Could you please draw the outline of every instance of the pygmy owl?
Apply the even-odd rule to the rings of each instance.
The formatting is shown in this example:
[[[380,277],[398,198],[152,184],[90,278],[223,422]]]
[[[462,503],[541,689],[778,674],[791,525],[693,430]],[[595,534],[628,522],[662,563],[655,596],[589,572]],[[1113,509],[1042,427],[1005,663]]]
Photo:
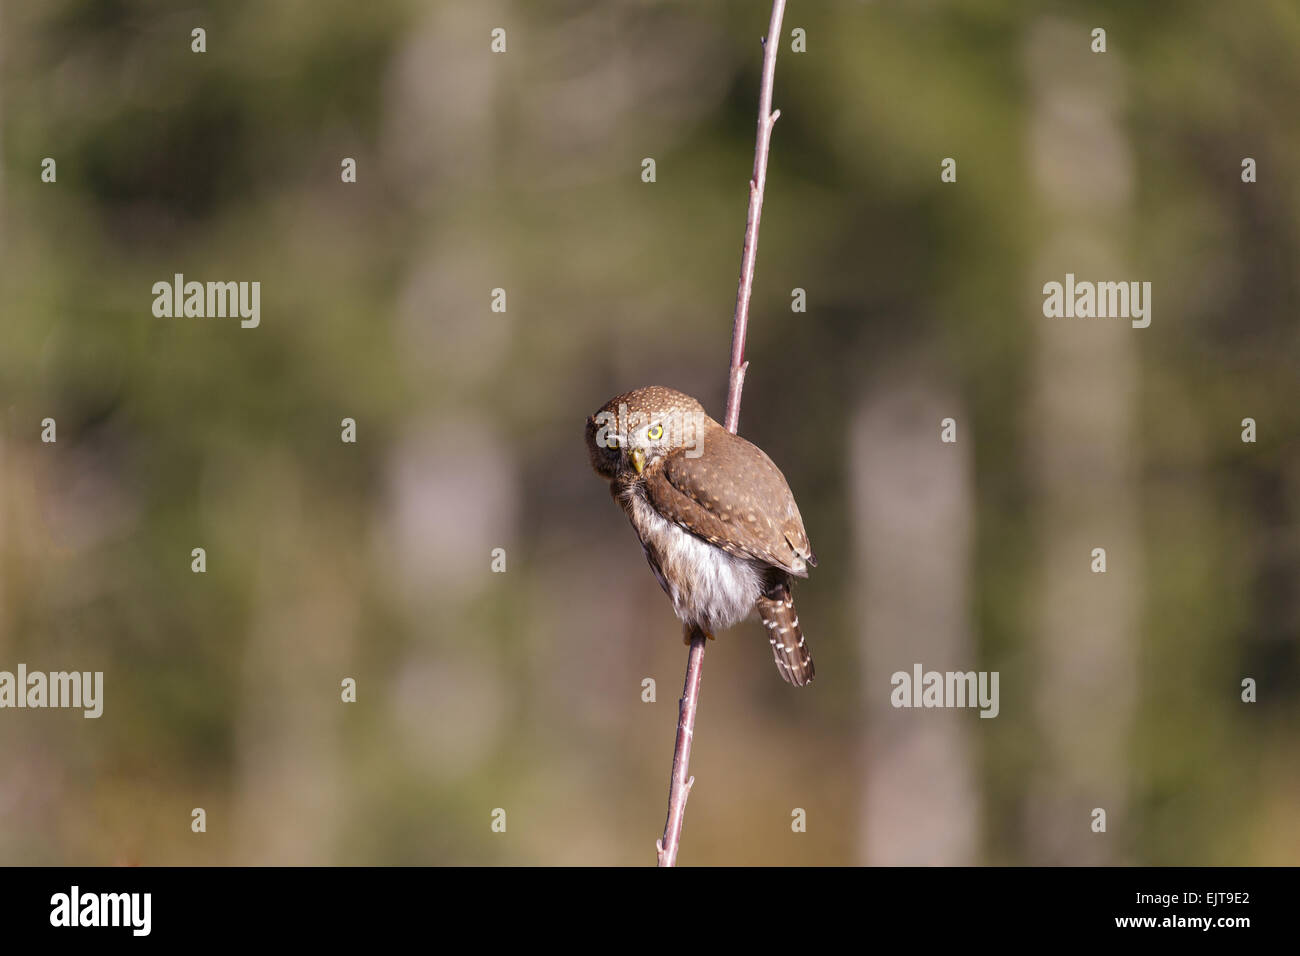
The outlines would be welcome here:
[[[814,668],[791,596],[791,576],[806,577],[816,562],[796,502],[782,473],[762,450],[713,421],[695,399],[667,387],[649,386],[613,398],[586,421],[586,440],[592,465],[610,484],[610,492],[629,518],[651,567],[690,636],[695,628],[709,636],[744,619],[755,607],[768,632],[778,671],[786,681],[801,687],[813,680]]]

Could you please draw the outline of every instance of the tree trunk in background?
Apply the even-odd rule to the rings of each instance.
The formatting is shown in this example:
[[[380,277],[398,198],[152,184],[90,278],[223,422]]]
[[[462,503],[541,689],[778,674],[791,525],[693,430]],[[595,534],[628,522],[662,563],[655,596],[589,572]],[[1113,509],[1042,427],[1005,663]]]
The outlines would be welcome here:
[[[971,730],[972,710],[896,709],[891,705],[891,675],[920,663],[928,670],[968,670],[977,668],[968,597],[971,543],[971,430],[962,408],[922,365],[906,364],[859,400],[853,424],[850,481],[858,597],[866,723],[865,777],[858,859],[872,865],[960,865],[976,863],[979,811]],[[950,416],[957,421],[957,443],[940,442],[940,422]]]
[[[1123,832],[1128,784],[1126,769],[1134,702],[1140,560],[1134,475],[1136,356],[1140,336],[1153,334],[1121,318],[1048,318],[1043,315],[1042,285],[1074,273],[1078,281],[1140,281],[1125,252],[1132,187],[1132,156],[1121,125],[1123,64],[1115,52],[1091,53],[1089,25],[1048,19],[1035,24],[1026,40],[1025,59],[1030,92],[1029,155],[1041,215],[1042,239],[1029,277],[1031,324],[1036,340],[1026,443],[1034,504],[1033,527],[1039,531],[1037,570],[1030,593],[1031,637],[1038,642],[1036,696],[1042,757],[1033,771],[1027,802],[1027,862],[1039,864],[1124,863],[1130,843]],[[1091,826],[1094,807],[1106,810],[1107,833],[1094,833]],[[1105,548],[1107,573],[1092,573],[1093,548]]]
[[[339,865],[340,836],[351,791],[347,780],[352,772],[343,755],[343,736],[354,705],[342,702],[342,680],[353,673],[359,608],[354,569],[335,558],[345,549],[329,522],[306,517],[320,508],[302,505],[302,475],[277,455],[263,459],[260,488],[265,504],[258,535],[242,560],[257,561],[256,601],[245,652],[237,729],[238,761],[233,826],[209,812],[208,833],[229,833],[233,865]],[[357,700],[375,699],[376,688],[361,683]]]
[[[337,599],[349,583],[341,580],[333,587],[284,603],[276,596],[260,609],[258,622],[250,635],[239,727],[239,765],[232,859],[234,865],[310,866],[339,864],[339,834],[344,821],[349,771],[342,754],[343,710],[341,680],[347,673],[355,610]],[[228,829],[209,809],[208,832]],[[375,688],[362,685],[357,695],[374,694]]]

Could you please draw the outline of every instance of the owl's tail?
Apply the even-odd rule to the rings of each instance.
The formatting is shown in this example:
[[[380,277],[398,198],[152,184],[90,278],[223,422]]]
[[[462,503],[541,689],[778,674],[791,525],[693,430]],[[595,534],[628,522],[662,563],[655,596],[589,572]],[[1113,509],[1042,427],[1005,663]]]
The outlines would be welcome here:
[[[812,658],[803,635],[787,581],[782,581],[773,585],[758,599],[757,606],[760,617],[767,630],[778,671],[783,679],[796,686],[805,686],[813,680],[815,671]]]

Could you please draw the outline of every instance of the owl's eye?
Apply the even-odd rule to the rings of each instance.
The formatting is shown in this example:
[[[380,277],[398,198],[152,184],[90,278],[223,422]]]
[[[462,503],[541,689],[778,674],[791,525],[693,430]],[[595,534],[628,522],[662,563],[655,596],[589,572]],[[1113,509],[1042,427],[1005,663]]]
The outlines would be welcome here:
[[[605,443],[607,450],[618,453],[620,447],[618,438],[614,435],[610,435],[605,438]]]
[[[659,424],[653,424],[647,432],[648,439],[652,441],[656,441],[663,437],[663,427]]]

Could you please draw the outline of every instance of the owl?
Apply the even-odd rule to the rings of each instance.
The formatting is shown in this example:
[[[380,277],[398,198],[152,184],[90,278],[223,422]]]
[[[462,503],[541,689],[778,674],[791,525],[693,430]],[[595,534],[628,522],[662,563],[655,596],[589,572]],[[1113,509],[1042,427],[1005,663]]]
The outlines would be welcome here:
[[[814,678],[814,667],[791,596],[792,577],[806,577],[817,564],[798,507],[783,474],[763,451],[710,418],[698,401],[669,387],[649,386],[614,397],[586,421],[586,441],[593,470],[609,482],[611,495],[627,515],[651,567],[685,627],[687,642],[695,629],[710,637],[742,620],[755,608],[768,633],[779,675],[796,686],[805,686]]]

